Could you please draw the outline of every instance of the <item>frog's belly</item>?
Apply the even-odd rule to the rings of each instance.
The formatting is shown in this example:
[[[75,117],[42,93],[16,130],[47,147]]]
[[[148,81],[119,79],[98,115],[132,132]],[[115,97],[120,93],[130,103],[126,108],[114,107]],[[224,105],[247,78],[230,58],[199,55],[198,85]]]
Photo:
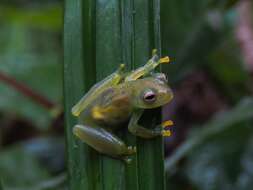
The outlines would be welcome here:
[[[124,111],[119,111],[117,112],[105,114],[103,118],[97,119],[96,118],[96,122],[106,126],[110,127],[110,126],[115,128],[122,127],[121,125],[128,120],[129,120],[130,116],[130,112]]]
[[[128,120],[130,116],[131,111],[128,106],[123,106],[119,107],[115,106],[110,107],[110,109],[104,109],[96,106],[92,108],[90,114],[94,121],[95,119],[95,123],[99,123],[98,124],[110,127],[117,127],[115,128],[121,127],[120,125]]]

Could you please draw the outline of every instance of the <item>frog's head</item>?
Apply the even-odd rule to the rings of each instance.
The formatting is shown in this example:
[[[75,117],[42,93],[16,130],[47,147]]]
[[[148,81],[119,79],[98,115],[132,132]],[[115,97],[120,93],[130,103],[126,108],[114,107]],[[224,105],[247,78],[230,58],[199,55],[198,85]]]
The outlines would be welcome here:
[[[149,77],[141,79],[136,80],[136,83],[134,93],[136,98],[134,98],[134,105],[139,108],[148,109],[159,107],[171,101],[173,97],[173,94],[169,86],[167,85],[167,81],[164,74],[160,73],[159,73],[151,77]]]

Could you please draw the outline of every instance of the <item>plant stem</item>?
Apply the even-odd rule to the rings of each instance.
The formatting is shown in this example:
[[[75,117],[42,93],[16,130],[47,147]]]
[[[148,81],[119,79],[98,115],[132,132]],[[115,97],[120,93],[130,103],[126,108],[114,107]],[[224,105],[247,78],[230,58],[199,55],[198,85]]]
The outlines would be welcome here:
[[[156,189],[165,190],[164,177],[164,172],[163,143],[162,138],[158,138],[151,140],[145,140],[134,137],[126,130],[121,131],[117,134],[129,145],[136,145],[138,153],[133,156],[133,161],[128,165],[121,161],[104,156],[98,153],[86,145],[75,138],[72,133],[72,128],[76,123],[76,119],[72,116],[70,111],[72,107],[93,84],[109,75],[118,67],[120,63],[126,63],[128,70],[130,70],[141,65],[145,64],[150,57],[152,49],[157,48],[160,52],[159,7],[159,0],[148,0],[144,1],[136,0],[122,1],[112,0],[96,1],[88,0],[84,1],[78,0],[74,1],[70,0],[65,0],[65,11],[64,44],[65,49],[64,66],[64,83],[66,132],[70,190],[121,190],[125,189],[138,190],[151,190]],[[145,126],[150,127],[154,126],[154,119],[160,120],[160,110],[148,114],[143,118]]]
[[[1,81],[10,86],[16,90],[32,100],[36,103],[48,109],[51,109],[55,107],[55,104],[45,97],[37,92],[36,92],[32,89],[26,85],[20,82],[8,75],[2,72],[0,72],[0,81]]]
[[[0,190],[4,190],[2,183],[1,177],[0,179]]]

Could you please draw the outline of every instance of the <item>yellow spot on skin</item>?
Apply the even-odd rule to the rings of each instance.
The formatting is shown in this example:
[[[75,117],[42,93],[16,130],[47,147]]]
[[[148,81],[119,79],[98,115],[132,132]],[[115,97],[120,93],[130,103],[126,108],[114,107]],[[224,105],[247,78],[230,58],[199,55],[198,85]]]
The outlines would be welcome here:
[[[101,109],[97,106],[95,106],[92,110],[92,117],[95,119],[103,119],[104,117],[104,116],[100,110]]]
[[[105,113],[113,113],[117,112],[117,107],[113,106],[109,106],[105,108],[102,108],[104,109],[100,111],[102,115],[102,113],[103,113],[107,114]]]
[[[165,128],[165,127],[174,125],[173,121],[172,120],[168,120],[162,123],[162,127]]]
[[[169,130],[163,130],[162,132],[162,136],[166,137],[170,137],[171,135],[171,131]]]
[[[160,63],[169,63],[170,62],[170,58],[167,56],[165,57],[160,59],[159,62]]]

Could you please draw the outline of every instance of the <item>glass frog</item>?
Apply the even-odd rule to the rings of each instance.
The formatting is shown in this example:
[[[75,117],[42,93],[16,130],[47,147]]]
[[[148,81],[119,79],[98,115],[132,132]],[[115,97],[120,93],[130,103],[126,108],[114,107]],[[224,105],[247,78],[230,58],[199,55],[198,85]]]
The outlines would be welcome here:
[[[171,101],[173,97],[173,94],[170,88],[167,84],[167,79],[163,73],[154,73],[154,69],[160,64],[169,62],[169,57],[166,57],[159,59],[155,51],[153,51],[153,56],[145,65],[129,73],[124,71],[125,65],[121,64],[119,68],[109,76],[100,82],[94,85],[72,109],[72,114],[79,118],[79,124],[75,125],[73,129],[73,133],[84,142],[99,152],[110,156],[116,158],[122,159],[128,162],[131,160],[127,157],[132,154],[136,153],[136,147],[126,145],[114,132],[122,127],[126,127],[125,123],[128,121],[128,129],[130,133],[139,137],[146,138],[153,138],[159,136],[170,136],[170,131],[164,128],[173,124],[173,122],[169,120],[157,126],[153,129],[148,129],[138,124],[138,122],[145,109],[150,109],[159,107]]]

